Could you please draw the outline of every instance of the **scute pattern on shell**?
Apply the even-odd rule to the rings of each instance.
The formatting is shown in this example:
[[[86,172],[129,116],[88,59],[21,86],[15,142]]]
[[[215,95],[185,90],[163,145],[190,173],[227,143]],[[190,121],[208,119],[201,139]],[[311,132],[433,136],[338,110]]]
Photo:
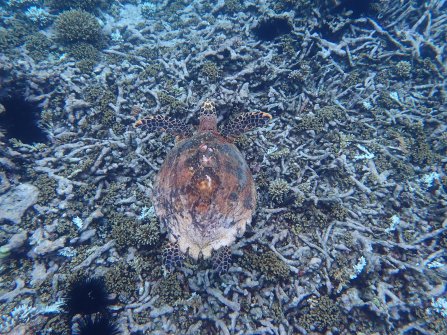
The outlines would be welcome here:
[[[154,194],[154,201],[157,214],[168,229],[170,241],[178,244],[181,251],[196,259],[200,256],[206,258],[210,257],[212,251],[231,244],[245,232],[246,224],[250,222],[256,206],[256,192],[252,176],[248,166],[240,151],[231,143],[219,134],[214,132],[196,133],[190,138],[180,141],[168,154],[155,181]]]

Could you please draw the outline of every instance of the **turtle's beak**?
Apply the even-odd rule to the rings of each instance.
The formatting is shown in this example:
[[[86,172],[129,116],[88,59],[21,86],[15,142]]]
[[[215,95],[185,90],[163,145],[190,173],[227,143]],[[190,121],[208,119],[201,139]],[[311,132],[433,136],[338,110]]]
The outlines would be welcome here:
[[[261,115],[264,117],[268,117],[266,118],[272,119],[272,115],[268,113],[264,112],[261,112]]]

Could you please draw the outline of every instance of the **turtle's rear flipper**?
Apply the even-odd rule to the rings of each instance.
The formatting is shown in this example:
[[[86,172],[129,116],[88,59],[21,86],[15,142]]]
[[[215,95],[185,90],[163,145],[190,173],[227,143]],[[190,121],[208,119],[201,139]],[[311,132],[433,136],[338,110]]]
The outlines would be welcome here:
[[[236,137],[241,135],[245,132],[249,131],[258,127],[264,126],[266,124],[270,121],[272,117],[269,113],[261,112],[249,112],[240,114],[233,119],[224,126],[221,131],[222,135],[230,137]]]
[[[163,264],[165,268],[169,273],[173,272],[175,268],[180,268],[183,264],[184,256],[181,252],[177,243],[173,243],[169,242],[163,247],[162,254]]]
[[[146,128],[149,132],[155,132],[159,131],[162,132],[166,132],[172,135],[184,137],[192,135],[191,127],[189,125],[182,121],[174,119],[168,116],[158,115],[154,116],[149,116],[138,120],[134,123],[133,127],[135,128],[142,127]]]
[[[229,247],[227,246],[223,246],[225,247],[222,247],[213,254],[213,267],[214,271],[220,275],[220,274],[227,273],[231,264],[231,251]]]

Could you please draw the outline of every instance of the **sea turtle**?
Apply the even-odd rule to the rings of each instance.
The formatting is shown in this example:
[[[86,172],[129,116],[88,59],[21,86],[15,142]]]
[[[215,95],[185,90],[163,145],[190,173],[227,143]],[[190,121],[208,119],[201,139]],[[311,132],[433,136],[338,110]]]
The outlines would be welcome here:
[[[250,223],[256,207],[256,191],[252,175],[242,154],[232,142],[235,138],[245,132],[265,124],[273,117],[266,112],[250,112],[240,114],[228,123],[219,131],[217,127],[217,118],[215,104],[207,99],[200,108],[199,124],[195,132],[185,122],[161,115],[149,116],[135,122],[134,127],[144,126],[148,131],[163,131],[177,136],[177,143],[167,156],[155,180],[153,192],[153,201],[156,213],[167,229],[170,242],[163,252],[165,267],[169,270],[181,264],[182,254],[187,254],[196,260],[200,257],[209,258],[214,250],[219,250],[214,258],[214,267],[220,271],[225,271],[228,266],[228,246],[244,233],[248,222]]]

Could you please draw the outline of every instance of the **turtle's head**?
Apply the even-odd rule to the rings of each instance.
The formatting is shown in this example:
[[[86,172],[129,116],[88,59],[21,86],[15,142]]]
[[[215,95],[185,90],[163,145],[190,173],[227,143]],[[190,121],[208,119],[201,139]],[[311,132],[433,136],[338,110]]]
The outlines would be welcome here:
[[[215,105],[212,101],[207,99],[203,104],[201,107],[199,117],[200,124],[199,125],[198,131],[201,132],[213,131],[217,131],[217,116],[216,112]]]

